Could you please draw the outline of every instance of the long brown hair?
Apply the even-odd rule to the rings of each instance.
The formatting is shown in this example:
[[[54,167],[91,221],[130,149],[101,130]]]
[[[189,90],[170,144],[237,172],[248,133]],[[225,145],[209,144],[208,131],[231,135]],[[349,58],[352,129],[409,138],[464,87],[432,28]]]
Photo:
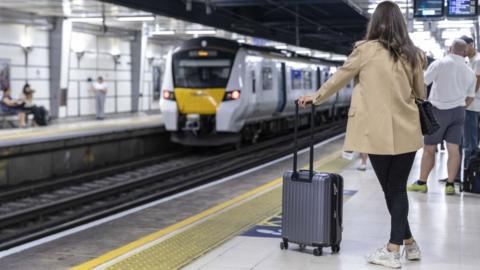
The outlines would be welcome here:
[[[398,61],[401,56],[409,62],[414,69],[419,63],[420,50],[415,46],[409,36],[406,23],[400,9],[396,3],[389,1],[379,3],[372,15],[369,23],[367,33],[364,40],[377,40],[382,44],[384,48],[388,50],[395,61]]]

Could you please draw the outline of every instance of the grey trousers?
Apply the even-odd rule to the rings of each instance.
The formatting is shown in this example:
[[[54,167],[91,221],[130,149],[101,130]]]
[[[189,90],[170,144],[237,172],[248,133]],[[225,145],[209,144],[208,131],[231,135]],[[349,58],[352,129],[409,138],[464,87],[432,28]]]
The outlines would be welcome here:
[[[106,96],[106,94],[102,92],[98,91],[96,93],[96,117],[99,118],[104,118],[104,111]]]

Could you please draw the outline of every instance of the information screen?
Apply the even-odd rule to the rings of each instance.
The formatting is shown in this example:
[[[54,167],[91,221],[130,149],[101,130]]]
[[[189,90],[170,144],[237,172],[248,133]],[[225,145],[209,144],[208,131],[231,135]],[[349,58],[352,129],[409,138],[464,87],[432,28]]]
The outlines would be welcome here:
[[[447,7],[448,9],[447,16],[467,17],[472,16],[476,16],[477,12],[478,0],[447,0]]]
[[[443,0],[415,0],[414,5],[414,17],[422,17],[426,18],[433,17],[441,17],[444,15],[444,11],[445,1]]]

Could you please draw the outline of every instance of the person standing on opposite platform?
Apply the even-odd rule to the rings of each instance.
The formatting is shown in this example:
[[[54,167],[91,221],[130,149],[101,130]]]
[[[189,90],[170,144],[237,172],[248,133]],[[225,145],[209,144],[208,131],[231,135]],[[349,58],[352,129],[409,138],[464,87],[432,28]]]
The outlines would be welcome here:
[[[99,120],[103,120],[104,118],[104,110],[107,91],[108,91],[107,84],[104,82],[103,77],[99,76],[96,81],[92,85],[92,91],[94,91],[96,100],[96,119]]]
[[[466,56],[469,58],[469,65],[472,70],[476,76],[476,83],[475,87],[476,95],[474,100],[471,105],[466,108],[464,137],[465,161],[465,168],[467,168],[469,164],[469,159],[478,153],[478,126],[480,107],[480,94],[479,90],[480,86],[480,54],[478,54],[475,48],[475,44],[473,39],[463,35],[460,39],[464,40],[467,44]]]
[[[420,249],[413,237],[409,227],[408,218],[409,205],[406,189],[406,183],[416,155],[416,151],[422,147],[422,136],[418,109],[414,98],[425,98],[425,87],[423,77],[423,67],[425,63],[425,56],[413,43],[409,36],[406,23],[398,5],[390,1],[384,1],[379,4],[371,16],[365,40],[358,42],[342,67],[312,96],[303,96],[299,98],[300,105],[304,106],[308,103],[320,104],[337,92],[354,78],[355,82],[350,108],[344,148],[348,151],[355,151],[368,154],[373,168],[378,178],[384,193],[387,207],[391,217],[390,239],[388,244],[367,256],[368,262],[394,268],[400,268],[400,246],[405,245],[406,259],[411,260],[419,260],[421,256]]]
[[[448,159],[447,163],[448,177],[445,188],[445,194],[450,195],[455,194],[454,180],[460,167],[461,161],[460,150],[465,122],[465,108],[471,104],[475,96],[475,91],[476,77],[474,73],[467,65],[464,58],[467,46],[466,42],[460,39],[455,39],[451,47],[449,55],[432,63],[428,68],[424,76],[426,84],[434,83],[428,100],[433,104],[433,112],[440,126],[439,130],[433,134],[424,136],[424,149],[422,157],[420,173],[419,179],[407,187],[408,191],[428,192],[427,181],[428,177],[435,164],[435,158],[436,146],[444,140],[447,142]]]

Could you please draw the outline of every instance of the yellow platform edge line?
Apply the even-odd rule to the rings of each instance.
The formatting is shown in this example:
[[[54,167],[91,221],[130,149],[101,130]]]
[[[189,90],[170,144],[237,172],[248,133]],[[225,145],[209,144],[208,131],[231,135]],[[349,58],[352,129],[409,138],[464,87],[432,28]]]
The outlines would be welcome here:
[[[40,136],[56,134],[60,133],[61,134],[66,134],[72,132],[85,131],[89,131],[94,130],[99,128],[103,129],[108,128],[113,128],[121,126],[127,124],[135,126],[151,122],[146,120],[142,120],[132,123],[131,124],[131,120],[118,120],[118,122],[106,123],[100,126],[96,125],[87,126],[79,127],[58,127],[52,126],[52,128],[47,130],[32,130],[28,132],[21,132],[13,134],[0,135],[0,139],[4,140],[15,139],[24,138],[22,137]]]
[[[254,197],[258,194],[281,184],[283,179],[280,177],[269,182],[229,200],[224,202],[172,225],[143,237],[130,243],[108,252],[96,258],[71,268],[69,270],[85,270],[92,269],[127,253],[157,239],[196,222],[233,205],[247,199]],[[314,167],[316,167],[329,162],[340,156],[341,151],[337,151],[315,162]]]

